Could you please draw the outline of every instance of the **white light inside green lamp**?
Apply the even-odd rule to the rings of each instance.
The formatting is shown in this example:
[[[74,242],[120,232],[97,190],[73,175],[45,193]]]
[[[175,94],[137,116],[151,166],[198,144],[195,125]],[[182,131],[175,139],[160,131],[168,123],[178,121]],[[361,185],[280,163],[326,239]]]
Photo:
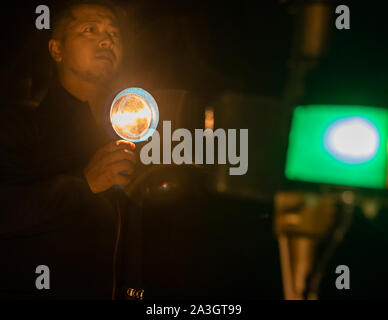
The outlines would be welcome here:
[[[376,154],[379,144],[379,135],[374,125],[366,119],[361,117],[351,117],[343,119],[337,121],[328,128],[325,139],[325,144],[328,151],[339,160],[346,162],[358,163],[367,161],[373,158]]]

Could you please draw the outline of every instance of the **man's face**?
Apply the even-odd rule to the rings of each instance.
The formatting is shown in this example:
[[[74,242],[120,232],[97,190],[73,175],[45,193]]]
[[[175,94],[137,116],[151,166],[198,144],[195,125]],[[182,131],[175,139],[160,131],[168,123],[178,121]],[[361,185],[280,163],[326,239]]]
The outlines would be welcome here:
[[[96,5],[83,5],[75,8],[72,12],[75,19],[68,24],[65,31],[65,37],[62,42],[61,47],[61,57],[60,66],[64,72],[70,71],[86,81],[99,82],[103,82],[109,79],[117,70],[121,62],[122,56],[122,42],[117,20],[113,13],[109,9]]]

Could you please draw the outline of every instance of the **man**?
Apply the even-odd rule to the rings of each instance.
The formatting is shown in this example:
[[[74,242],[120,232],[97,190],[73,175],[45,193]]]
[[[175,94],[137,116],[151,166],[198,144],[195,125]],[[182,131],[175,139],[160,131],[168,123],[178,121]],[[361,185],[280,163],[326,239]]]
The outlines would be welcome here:
[[[116,199],[122,205],[125,198],[121,192],[113,189],[114,184],[124,187],[130,183],[135,164],[134,144],[123,140],[119,140],[104,129],[104,111],[98,98],[100,91],[108,85],[117,72],[123,56],[123,47],[118,18],[113,9],[100,1],[78,1],[62,12],[54,26],[48,49],[57,66],[58,79],[52,83],[46,97],[36,110],[30,111],[23,108],[14,108],[1,117],[1,160],[0,164],[1,184],[0,246],[1,258],[0,295],[5,297],[82,298],[99,298],[106,299],[116,295],[118,285],[116,273],[119,266],[118,254],[121,219],[117,214]],[[40,277],[39,265],[48,266],[49,278]],[[131,269],[124,258],[122,274],[130,273]],[[129,236],[125,220],[122,226],[125,236]],[[120,250],[127,251],[127,244],[120,244]],[[132,279],[134,286],[139,286],[138,279]]]

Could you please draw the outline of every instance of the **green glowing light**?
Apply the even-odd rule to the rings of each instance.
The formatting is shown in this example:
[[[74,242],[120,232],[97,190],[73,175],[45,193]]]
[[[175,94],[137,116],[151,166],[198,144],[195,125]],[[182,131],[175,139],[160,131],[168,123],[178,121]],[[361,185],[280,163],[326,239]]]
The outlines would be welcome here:
[[[388,158],[387,153],[388,143],[388,110],[382,108],[359,106],[327,105],[309,105],[307,106],[300,106],[295,109],[293,116],[290,134],[285,173],[288,179],[329,184],[386,189],[387,179],[387,170]]]

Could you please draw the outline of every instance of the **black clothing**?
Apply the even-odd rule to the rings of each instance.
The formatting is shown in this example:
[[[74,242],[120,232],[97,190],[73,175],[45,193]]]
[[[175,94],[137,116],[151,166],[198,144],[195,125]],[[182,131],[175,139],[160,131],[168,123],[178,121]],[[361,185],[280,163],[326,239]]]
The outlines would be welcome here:
[[[58,82],[54,82],[40,106],[35,110],[19,107],[2,110],[0,136],[0,173],[1,179],[0,250],[1,254],[0,273],[0,296],[10,297],[87,298],[97,298],[110,299],[112,295],[113,271],[113,258],[118,227],[117,210],[111,196],[112,192],[121,199],[126,199],[122,191],[110,191],[97,195],[92,193],[83,175],[83,169],[97,149],[108,143],[115,137],[110,135],[102,128],[98,127],[87,103],[79,101],[66,91]],[[36,290],[35,281],[38,276],[35,272],[37,265],[47,265],[50,270],[50,290]]]

